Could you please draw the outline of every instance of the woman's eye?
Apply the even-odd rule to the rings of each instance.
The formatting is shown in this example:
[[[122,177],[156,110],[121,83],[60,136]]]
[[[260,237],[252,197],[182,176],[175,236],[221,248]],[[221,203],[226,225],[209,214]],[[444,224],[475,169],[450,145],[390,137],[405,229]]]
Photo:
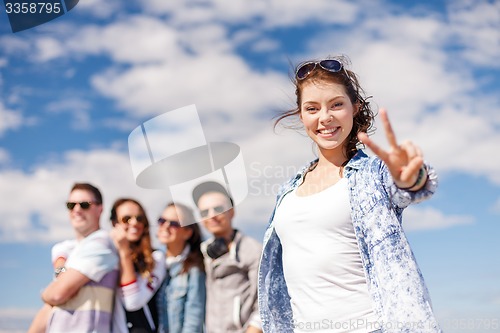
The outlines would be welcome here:
[[[337,102],[333,104],[332,107],[333,109],[337,109],[342,107],[343,105],[343,103],[341,102]]]
[[[306,107],[306,111],[310,113],[318,111],[317,110],[317,108],[313,107]]]

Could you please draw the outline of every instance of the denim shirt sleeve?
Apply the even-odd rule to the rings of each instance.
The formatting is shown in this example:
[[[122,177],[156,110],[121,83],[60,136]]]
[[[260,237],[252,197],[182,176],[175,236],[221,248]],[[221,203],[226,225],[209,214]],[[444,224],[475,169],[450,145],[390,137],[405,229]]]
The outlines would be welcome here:
[[[192,267],[189,271],[188,287],[186,303],[184,307],[185,311],[184,316],[184,322],[182,328],[182,332],[186,333],[197,332],[202,332],[205,316],[206,287],[205,286],[205,273],[196,267]]]
[[[428,163],[424,162],[424,167],[427,173],[427,180],[424,186],[417,191],[410,191],[398,188],[395,183],[386,165],[382,161],[377,158],[376,160],[381,170],[382,181],[387,192],[392,199],[392,202],[396,208],[403,209],[413,203],[417,203],[427,199],[435,193],[438,185],[438,178],[435,169]]]
[[[411,191],[400,189],[396,186],[385,164],[378,157],[368,157],[366,155],[354,160],[347,172],[347,177],[349,182],[352,220],[370,293],[374,302],[374,309],[378,316],[384,332],[441,332],[432,310],[429,294],[422,275],[401,224],[403,211],[409,204],[418,202],[428,198],[434,193],[437,187],[437,177],[433,168],[425,164],[429,176],[423,188],[417,191]]]

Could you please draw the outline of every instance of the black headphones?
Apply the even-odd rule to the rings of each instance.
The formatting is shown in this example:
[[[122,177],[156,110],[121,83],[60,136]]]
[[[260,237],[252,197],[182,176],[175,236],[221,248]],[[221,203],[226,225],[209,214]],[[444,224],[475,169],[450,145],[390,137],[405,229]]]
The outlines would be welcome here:
[[[213,258],[211,259],[216,259],[229,252],[229,248],[227,244],[234,240],[237,231],[236,228],[233,232],[233,233],[229,242],[227,242],[225,238],[223,237],[219,237],[215,238],[215,240],[207,246],[206,251],[209,257]]]

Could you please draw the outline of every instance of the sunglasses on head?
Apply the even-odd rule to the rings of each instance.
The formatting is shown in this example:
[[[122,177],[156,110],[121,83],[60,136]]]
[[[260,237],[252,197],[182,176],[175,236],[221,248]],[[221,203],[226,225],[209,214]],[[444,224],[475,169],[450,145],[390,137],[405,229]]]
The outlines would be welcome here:
[[[76,205],[80,205],[81,208],[85,210],[88,209],[89,209],[92,204],[98,204],[95,202],[66,202],[66,206],[68,210],[73,210]]]
[[[224,206],[220,205],[212,208],[200,210],[200,215],[203,219],[204,218],[208,217],[210,210],[213,210],[215,214],[220,214],[224,212],[226,210]]]
[[[122,223],[127,224],[129,224],[132,218],[134,218],[137,222],[142,223],[143,223],[146,221],[146,217],[143,215],[131,216],[127,215],[125,216],[124,216],[120,219]]]
[[[316,67],[318,65],[323,69],[327,71],[335,73],[341,71],[343,67],[342,63],[337,60],[333,59],[326,59],[328,60],[323,60],[316,62],[306,62],[302,64],[297,68],[296,73],[296,77],[298,80],[302,80],[306,78]]]
[[[177,228],[181,227],[180,221],[168,220],[162,217],[161,216],[158,220],[158,225],[161,226],[165,224],[166,223],[168,223],[168,226],[171,227]]]

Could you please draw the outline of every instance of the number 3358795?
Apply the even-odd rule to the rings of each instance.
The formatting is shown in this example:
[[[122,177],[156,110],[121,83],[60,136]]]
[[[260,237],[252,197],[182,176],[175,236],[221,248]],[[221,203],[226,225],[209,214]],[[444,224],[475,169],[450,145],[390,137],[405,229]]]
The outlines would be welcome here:
[[[52,13],[57,14],[61,12],[61,6],[60,2],[50,3],[52,2],[28,2],[18,3],[20,2],[11,3],[7,2],[5,5],[7,15],[12,13],[17,14],[50,14]]]

